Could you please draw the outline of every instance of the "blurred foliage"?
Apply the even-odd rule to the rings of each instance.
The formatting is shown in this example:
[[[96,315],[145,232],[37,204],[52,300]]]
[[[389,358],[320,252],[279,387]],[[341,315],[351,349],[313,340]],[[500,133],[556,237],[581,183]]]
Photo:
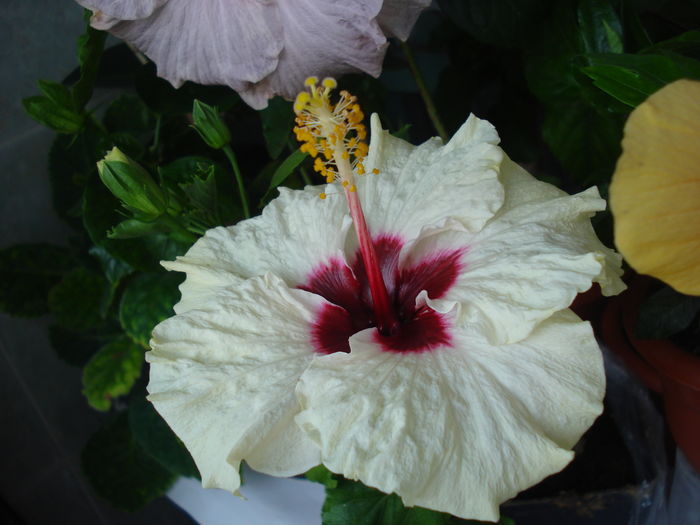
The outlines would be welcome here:
[[[276,98],[262,111],[251,110],[230,88],[187,83],[178,89],[156,76],[153,64],[141,64],[123,43],[104,51],[105,34],[87,27],[78,42],[79,67],[63,82],[39,81],[40,94],[23,100],[29,115],[57,133],[49,154],[49,174],[55,212],[74,230],[70,247],[19,245],[0,251],[0,271],[6,284],[0,292],[0,310],[19,316],[54,315],[50,339],[60,358],[82,368],[85,397],[95,409],[109,412],[104,426],[86,445],[82,465],[97,492],[120,508],[136,509],[164,492],[178,475],[198,475],[189,454],[143,396],[144,356],[153,326],[172,314],[182,276],[166,273],[158,262],[179,256],[209,228],[237,223],[245,214],[236,179],[238,175],[256,215],[282,184],[294,188],[321,181],[309,179],[309,159],[298,151],[291,134],[293,116],[289,102]],[[497,126],[506,153],[538,177],[573,193],[595,184],[605,193],[618,156],[623,125],[632,108],[665,84],[682,77],[700,78],[700,2],[683,0],[438,0],[437,7],[423,12],[409,43],[444,125],[451,135],[471,112]],[[357,95],[365,113],[379,112],[385,128],[416,144],[436,134],[400,46],[390,45],[380,79],[348,74],[340,85]],[[449,516],[424,509],[405,509],[399,499],[315,468],[307,476],[326,485],[328,496],[323,512],[324,524],[359,523],[353,516],[367,516],[365,523],[459,523]],[[96,165],[115,145],[135,164],[158,205],[154,213],[144,214],[129,196],[118,198],[101,182]],[[661,292],[643,314],[664,324],[654,335],[676,330],[697,314],[698,303]],[[611,239],[611,219],[603,213],[594,222],[602,239]],[[113,99],[99,105],[90,102],[94,89],[104,89]]]

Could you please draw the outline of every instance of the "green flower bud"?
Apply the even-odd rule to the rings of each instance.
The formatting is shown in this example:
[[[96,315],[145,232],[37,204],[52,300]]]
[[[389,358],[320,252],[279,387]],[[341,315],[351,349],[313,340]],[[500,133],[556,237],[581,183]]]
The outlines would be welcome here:
[[[195,128],[207,145],[215,149],[220,149],[229,143],[231,139],[229,130],[214,107],[208,105],[196,99],[193,105],[192,115]]]
[[[118,148],[114,147],[97,165],[100,178],[114,196],[118,198],[126,208],[133,212],[138,219],[149,221],[155,219],[164,213],[167,208],[167,197],[145,169],[122,153]]]

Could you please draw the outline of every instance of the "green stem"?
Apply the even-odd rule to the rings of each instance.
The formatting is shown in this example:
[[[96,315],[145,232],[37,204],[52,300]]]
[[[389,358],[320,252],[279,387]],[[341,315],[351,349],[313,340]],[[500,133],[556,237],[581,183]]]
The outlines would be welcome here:
[[[230,146],[227,144],[222,148],[232,167],[236,180],[245,218],[250,218],[248,199],[243,182],[242,176],[234,153]]]
[[[155,126],[153,143],[150,148],[150,150],[152,153],[156,151],[159,145],[161,132],[162,117],[161,115],[157,115]]]
[[[407,60],[410,69],[425,105],[428,114],[437,132],[445,143],[449,139],[446,130],[440,119],[433,100],[428,90],[423,77],[416,63],[412,52],[407,42],[400,42],[402,50]]]

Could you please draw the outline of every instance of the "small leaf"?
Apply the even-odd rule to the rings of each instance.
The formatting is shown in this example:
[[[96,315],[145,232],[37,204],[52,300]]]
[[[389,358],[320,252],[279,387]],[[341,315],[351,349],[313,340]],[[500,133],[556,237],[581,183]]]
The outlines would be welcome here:
[[[579,26],[579,34],[582,41],[583,50],[588,53],[623,53],[622,34],[622,26],[619,18],[610,2],[606,0],[584,0],[579,3],[577,14]]]
[[[307,155],[296,148],[275,171],[270,182],[266,195],[282,184],[307,157]]]
[[[34,96],[23,99],[23,105],[30,117],[58,133],[73,134],[80,132],[84,123],[84,119],[83,115],[59,105],[47,97],[41,96]]]
[[[42,315],[49,312],[47,297],[51,288],[57,284],[70,269],[74,263],[69,251],[65,248],[46,244],[21,244],[0,250],[0,279],[4,283],[0,289],[0,311],[13,315],[25,317],[30,317]]]
[[[394,494],[389,495],[361,483],[347,480],[340,480],[335,488],[326,488],[326,499],[322,509],[322,519],[323,525],[448,525],[452,517],[448,514],[417,507],[405,507],[399,497]]]
[[[78,267],[69,272],[59,283],[50,290],[48,298],[49,308],[59,324],[63,327],[74,332],[85,332],[96,326],[102,321],[101,314],[104,295],[110,291],[105,279],[100,275],[84,268]]]
[[[271,158],[276,159],[281,153],[285,146],[290,135],[294,120],[294,113],[291,102],[286,101],[279,96],[269,100],[267,107],[259,112],[262,122],[263,132],[268,152]]]
[[[307,471],[304,475],[308,480],[322,484],[327,488],[333,489],[337,487],[338,481],[335,477],[335,475],[323,465],[319,465]]]
[[[85,33],[78,38],[77,45],[77,53],[80,66],[80,78],[73,87],[73,98],[78,109],[83,109],[92,96],[93,88],[98,72],[107,33],[93,29],[90,25],[90,11],[85,9],[86,27]]]
[[[159,262],[163,260],[171,260],[185,252],[189,245],[174,240],[163,234],[153,234],[143,237],[128,239],[107,239],[107,233],[119,222],[125,218],[116,211],[120,208],[119,203],[96,176],[86,187],[83,200],[83,220],[84,226],[94,244],[104,247],[112,256],[127,263],[137,270],[144,271],[157,271],[161,269]]]
[[[635,328],[635,335],[641,339],[666,339],[687,329],[700,312],[700,297],[681,294],[669,287],[665,287],[648,297],[642,304]]]
[[[135,440],[141,447],[145,451],[163,466],[176,475],[201,479],[198,470],[191,456],[180,439],[176,436],[167,424],[154,408],[152,404],[143,397],[134,397],[130,402],[128,411],[129,421]]]
[[[81,461],[83,471],[97,493],[116,507],[129,511],[135,511],[154,499],[164,494],[176,479],[174,475],[149,456],[136,442],[130,429],[127,414],[122,413],[95,433],[88,441],[82,453]]]
[[[57,105],[75,113],[76,110],[70,90],[66,85],[44,80],[39,80],[38,83],[40,89],[45,96]]]
[[[107,237],[110,239],[128,239],[146,236],[155,233],[160,233],[165,232],[168,230],[157,222],[159,221],[145,222],[135,219],[127,219],[118,224],[108,232]]]
[[[77,228],[81,228],[79,218],[82,213],[82,200],[84,189],[91,177],[96,176],[96,164],[99,147],[95,138],[92,134],[85,132],[75,136],[57,135],[52,144],[49,154],[49,178],[51,186],[53,205],[59,216]],[[88,152],[94,152],[94,157]]]
[[[137,97],[132,95],[121,95],[108,106],[103,117],[103,122],[108,131],[112,133],[130,133],[138,135],[143,138],[141,134],[152,133],[155,119],[143,101]]]
[[[121,280],[123,278],[132,273],[134,270],[129,264],[111,255],[104,247],[98,246],[92,246],[89,250],[90,255],[96,258],[99,262],[104,274],[109,282],[113,285],[117,285]]]
[[[593,54],[586,57],[588,65],[581,68],[582,72],[590,77],[596,86],[618,100],[634,108],[649,96],[667,84],[682,78],[700,79],[700,61],[677,55],[670,54],[662,55],[648,54],[642,55],[620,54]]]
[[[129,393],[140,373],[144,360],[144,351],[137,344],[125,337],[121,337],[99,349],[97,353],[92,357],[83,370],[83,393],[91,406],[97,410],[106,411],[110,409],[113,399]]]
[[[159,273],[157,274],[143,274],[138,276],[130,282],[123,294],[120,306],[119,315],[120,323],[128,335],[136,342],[147,348],[152,330],[159,322],[173,315],[173,307],[180,298],[178,286],[183,280],[183,275],[176,273]]]

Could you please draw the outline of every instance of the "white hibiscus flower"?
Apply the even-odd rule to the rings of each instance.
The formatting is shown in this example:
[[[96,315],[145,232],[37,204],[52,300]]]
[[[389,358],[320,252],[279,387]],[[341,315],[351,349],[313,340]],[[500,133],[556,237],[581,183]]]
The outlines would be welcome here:
[[[267,106],[267,100],[277,94],[292,99],[306,76],[313,75],[337,75],[361,71],[378,77],[389,38],[393,36],[406,40],[421,11],[430,4],[430,0],[76,0],[80,5],[93,11],[92,26],[106,31],[133,44],[156,63],[159,75],[178,87],[188,80],[204,84],[221,84],[231,86],[253,108],[260,109]]]
[[[418,505],[472,519],[497,520],[499,504],[562,468],[573,458],[572,447],[601,412],[605,383],[602,359],[590,326],[567,309],[575,296],[597,281],[606,295],[621,292],[620,258],[597,240],[588,218],[606,205],[594,188],[573,196],[536,180],[504,155],[493,126],[472,115],[446,145],[436,138],[416,147],[383,131],[377,116],[372,115],[371,144],[366,159],[360,109],[346,92],[335,107],[327,98],[335,83],[329,80],[297,98],[298,136],[316,159],[315,168],[334,183],[295,191],[285,189],[259,216],[231,227],[210,229],[184,256],[164,266],[187,273],[176,315],[156,327],[147,359],[151,363],[150,400],[188,447],[201,471],[204,486],[238,490],[240,460],[263,472],[280,476],[299,474],[321,462],[334,472],[400,496],[406,505]]]

